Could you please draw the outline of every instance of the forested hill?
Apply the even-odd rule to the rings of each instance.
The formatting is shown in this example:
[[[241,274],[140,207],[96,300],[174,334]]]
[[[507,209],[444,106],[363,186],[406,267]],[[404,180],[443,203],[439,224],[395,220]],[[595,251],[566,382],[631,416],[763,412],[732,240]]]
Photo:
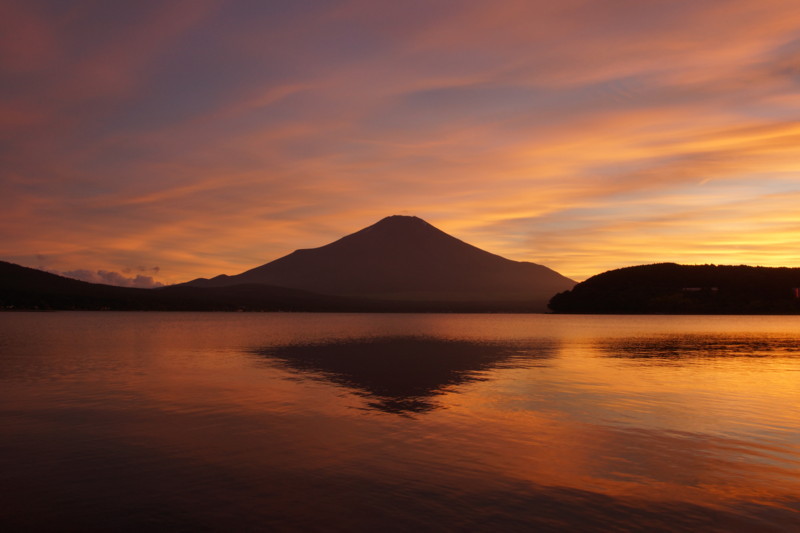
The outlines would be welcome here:
[[[623,268],[605,272],[578,284],[572,289],[558,294],[550,300],[549,306],[555,313],[617,314],[800,314],[800,268],[781,268],[716,265],[679,265],[672,262]]]

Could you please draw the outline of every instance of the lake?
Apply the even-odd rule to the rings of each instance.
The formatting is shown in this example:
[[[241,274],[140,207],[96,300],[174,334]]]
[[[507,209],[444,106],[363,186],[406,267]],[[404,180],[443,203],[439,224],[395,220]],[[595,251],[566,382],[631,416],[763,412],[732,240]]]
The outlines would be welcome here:
[[[550,530],[783,531],[800,529],[800,317],[222,313],[8,312],[0,314],[0,520],[3,530],[147,531],[546,531]]]

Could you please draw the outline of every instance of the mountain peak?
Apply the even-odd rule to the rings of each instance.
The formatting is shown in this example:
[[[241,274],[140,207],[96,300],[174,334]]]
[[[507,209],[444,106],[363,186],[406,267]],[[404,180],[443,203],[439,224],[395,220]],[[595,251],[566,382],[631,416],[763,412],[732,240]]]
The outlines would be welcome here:
[[[408,221],[415,220],[423,220],[418,217],[414,215],[398,215],[390,215],[383,218],[378,222],[387,221],[400,221],[404,220]]]
[[[431,226],[428,222],[416,216],[406,215],[391,215],[382,219],[372,226],[387,225],[399,226],[422,225]]]
[[[454,237],[450,236],[424,220],[416,216],[402,215],[391,215],[361,230],[346,236],[324,247],[337,246],[354,246],[363,250],[370,249],[381,255],[385,253],[387,246],[396,250],[398,245],[408,249],[419,249],[426,242],[431,246],[447,246],[446,241],[450,243],[457,242],[461,245],[466,245]]]

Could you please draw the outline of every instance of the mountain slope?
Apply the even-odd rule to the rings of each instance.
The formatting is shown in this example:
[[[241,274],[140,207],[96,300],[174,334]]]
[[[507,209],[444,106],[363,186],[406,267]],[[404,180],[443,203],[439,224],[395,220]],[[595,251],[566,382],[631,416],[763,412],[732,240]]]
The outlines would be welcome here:
[[[575,282],[546,267],[532,263],[512,261],[472,246],[441,231],[419,218],[408,216],[390,216],[375,224],[322,247],[296,251],[279,259],[237,275],[194,280],[187,285],[203,287],[226,286],[241,283],[261,283],[307,290],[320,293],[394,300],[427,301],[542,301],[542,307],[553,294],[572,288]]]
[[[281,287],[273,287],[261,284],[213,288],[203,288],[176,286],[154,289],[129,288],[89,283],[6,262],[0,260],[0,309],[87,310],[107,309],[118,310],[203,310],[224,311],[245,309],[269,311],[280,310],[311,311],[360,310],[371,309],[360,302],[338,297],[314,294],[309,292]]]

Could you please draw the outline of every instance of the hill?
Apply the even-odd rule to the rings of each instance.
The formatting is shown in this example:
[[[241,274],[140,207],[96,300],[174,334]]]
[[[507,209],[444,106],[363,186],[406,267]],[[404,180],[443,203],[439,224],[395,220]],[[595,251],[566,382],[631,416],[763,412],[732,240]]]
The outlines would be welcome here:
[[[353,312],[527,312],[538,311],[528,302],[510,302],[503,304],[488,304],[484,302],[423,302],[370,300],[317,294],[302,290],[258,284],[240,284],[222,287],[171,286],[157,289],[139,289],[89,283],[6,262],[0,261],[0,310],[122,310],[193,311],[274,311]]]
[[[573,289],[558,294],[551,299],[549,306],[556,313],[618,314],[800,314],[800,268],[780,268],[715,265],[680,265],[672,263],[664,263],[631,267],[605,272],[576,285]]]
[[[253,283],[294,288],[324,294],[389,301],[423,302],[524,303],[543,311],[549,298],[556,293],[572,287],[575,282],[544,266],[528,262],[513,261],[477,248],[445,233],[417,217],[396,215],[385,218],[370,226],[319,248],[298,250],[286,256],[234,276],[221,275],[211,279],[196,279],[185,285],[197,287],[221,287],[244,283]]]
[[[0,309],[77,310],[207,310],[220,311],[243,310],[292,310],[296,311],[319,310],[360,309],[359,303],[341,298],[319,295],[297,290],[261,285],[240,285],[232,287],[207,289],[175,286],[158,289],[143,289],[120,287],[83,282],[11,263],[0,261]]]

